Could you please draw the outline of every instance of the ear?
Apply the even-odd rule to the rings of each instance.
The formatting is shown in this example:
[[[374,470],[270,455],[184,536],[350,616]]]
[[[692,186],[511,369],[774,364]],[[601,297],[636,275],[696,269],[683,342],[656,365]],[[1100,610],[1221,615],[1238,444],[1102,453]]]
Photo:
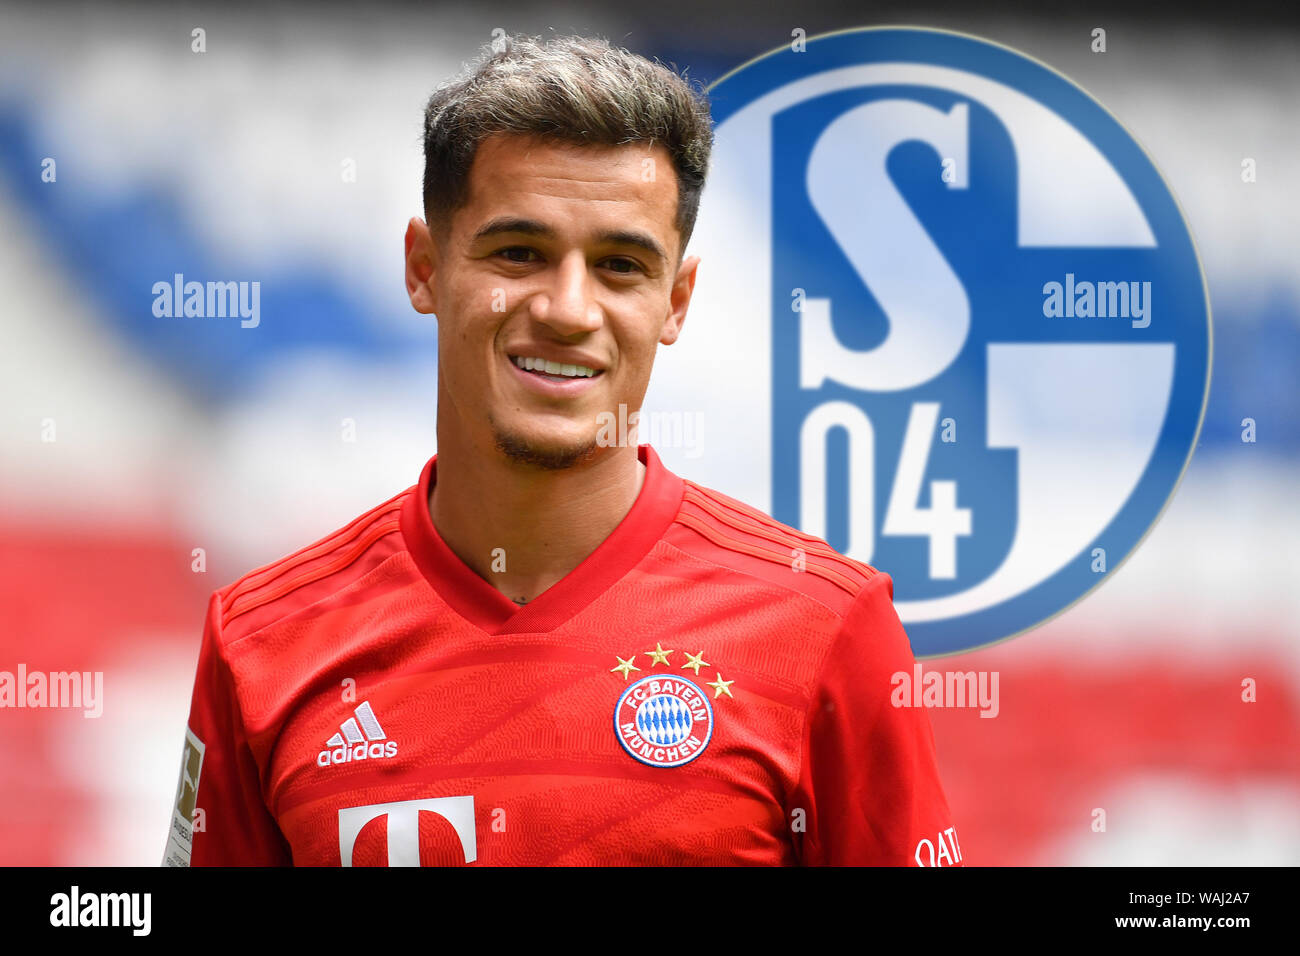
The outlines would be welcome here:
[[[427,224],[419,217],[411,217],[405,235],[405,283],[412,307],[418,312],[426,314],[435,314],[437,306],[433,280],[437,259],[437,249]]]
[[[679,268],[670,293],[670,310],[661,332],[659,343],[666,345],[672,345],[678,337],[685,320],[692,294],[700,261],[699,256],[690,256],[685,259]]]

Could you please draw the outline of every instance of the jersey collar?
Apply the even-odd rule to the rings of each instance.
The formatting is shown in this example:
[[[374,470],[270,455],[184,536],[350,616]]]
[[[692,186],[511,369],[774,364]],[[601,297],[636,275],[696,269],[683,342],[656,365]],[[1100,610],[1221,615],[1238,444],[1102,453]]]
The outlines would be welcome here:
[[[494,634],[550,631],[575,616],[638,564],[663,535],[679,511],[683,495],[683,480],[664,467],[650,444],[638,445],[638,459],[646,466],[645,480],[632,508],[609,536],[570,573],[527,605],[519,606],[471,570],[445,543],[432,523],[428,507],[430,492],[436,480],[436,453],[425,465],[418,484],[403,503],[400,516],[401,531],[411,557],[431,587],[446,604],[482,630]]]

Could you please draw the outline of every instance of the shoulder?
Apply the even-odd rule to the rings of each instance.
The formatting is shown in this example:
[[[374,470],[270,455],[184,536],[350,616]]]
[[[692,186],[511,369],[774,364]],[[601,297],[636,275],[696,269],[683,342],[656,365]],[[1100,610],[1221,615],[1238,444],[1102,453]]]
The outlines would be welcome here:
[[[729,573],[736,581],[766,588],[778,588],[828,609],[837,619],[845,618],[861,592],[875,584],[888,584],[888,577],[870,565],[841,554],[822,539],[782,523],[752,507],[719,492],[684,479],[682,504],[668,536],[668,543],[697,558]]]
[[[216,592],[218,623],[226,645],[288,617],[352,585],[405,548],[400,531],[401,508],[416,489],[412,487],[375,506],[340,528],[312,543],[269,564],[251,571]]]

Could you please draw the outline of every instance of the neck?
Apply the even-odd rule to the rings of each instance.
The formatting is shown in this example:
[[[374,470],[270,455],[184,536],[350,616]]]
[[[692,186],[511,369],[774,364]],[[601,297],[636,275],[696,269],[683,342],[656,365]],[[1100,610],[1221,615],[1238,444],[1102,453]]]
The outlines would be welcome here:
[[[472,570],[518,604],[530,602],[573,570],[603,542],[628,513],[640,492],[646,473],[635,446],[603,449],[593,460],[557,472],[514,462],[496,449],[473,449],[454,440],[445,442],[440,428],[436,480],[429,501],[431,520],[445,543]]]

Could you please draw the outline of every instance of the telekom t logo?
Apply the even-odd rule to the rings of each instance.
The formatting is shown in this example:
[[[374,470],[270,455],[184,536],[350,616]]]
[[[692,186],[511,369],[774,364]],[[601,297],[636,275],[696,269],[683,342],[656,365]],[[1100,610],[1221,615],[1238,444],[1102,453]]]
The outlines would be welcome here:
[[[366,825],[377,818],[386,816],[388,866],[420,866],[420,836],[419,817],[421,810],[434,813],[448,821],[460,839],[466,864],[476,861],[476,834],[473,796],[455,796],[388,803],[339,809],[339,841],[341,866],[351,868],[354,847],[359,834]]]

